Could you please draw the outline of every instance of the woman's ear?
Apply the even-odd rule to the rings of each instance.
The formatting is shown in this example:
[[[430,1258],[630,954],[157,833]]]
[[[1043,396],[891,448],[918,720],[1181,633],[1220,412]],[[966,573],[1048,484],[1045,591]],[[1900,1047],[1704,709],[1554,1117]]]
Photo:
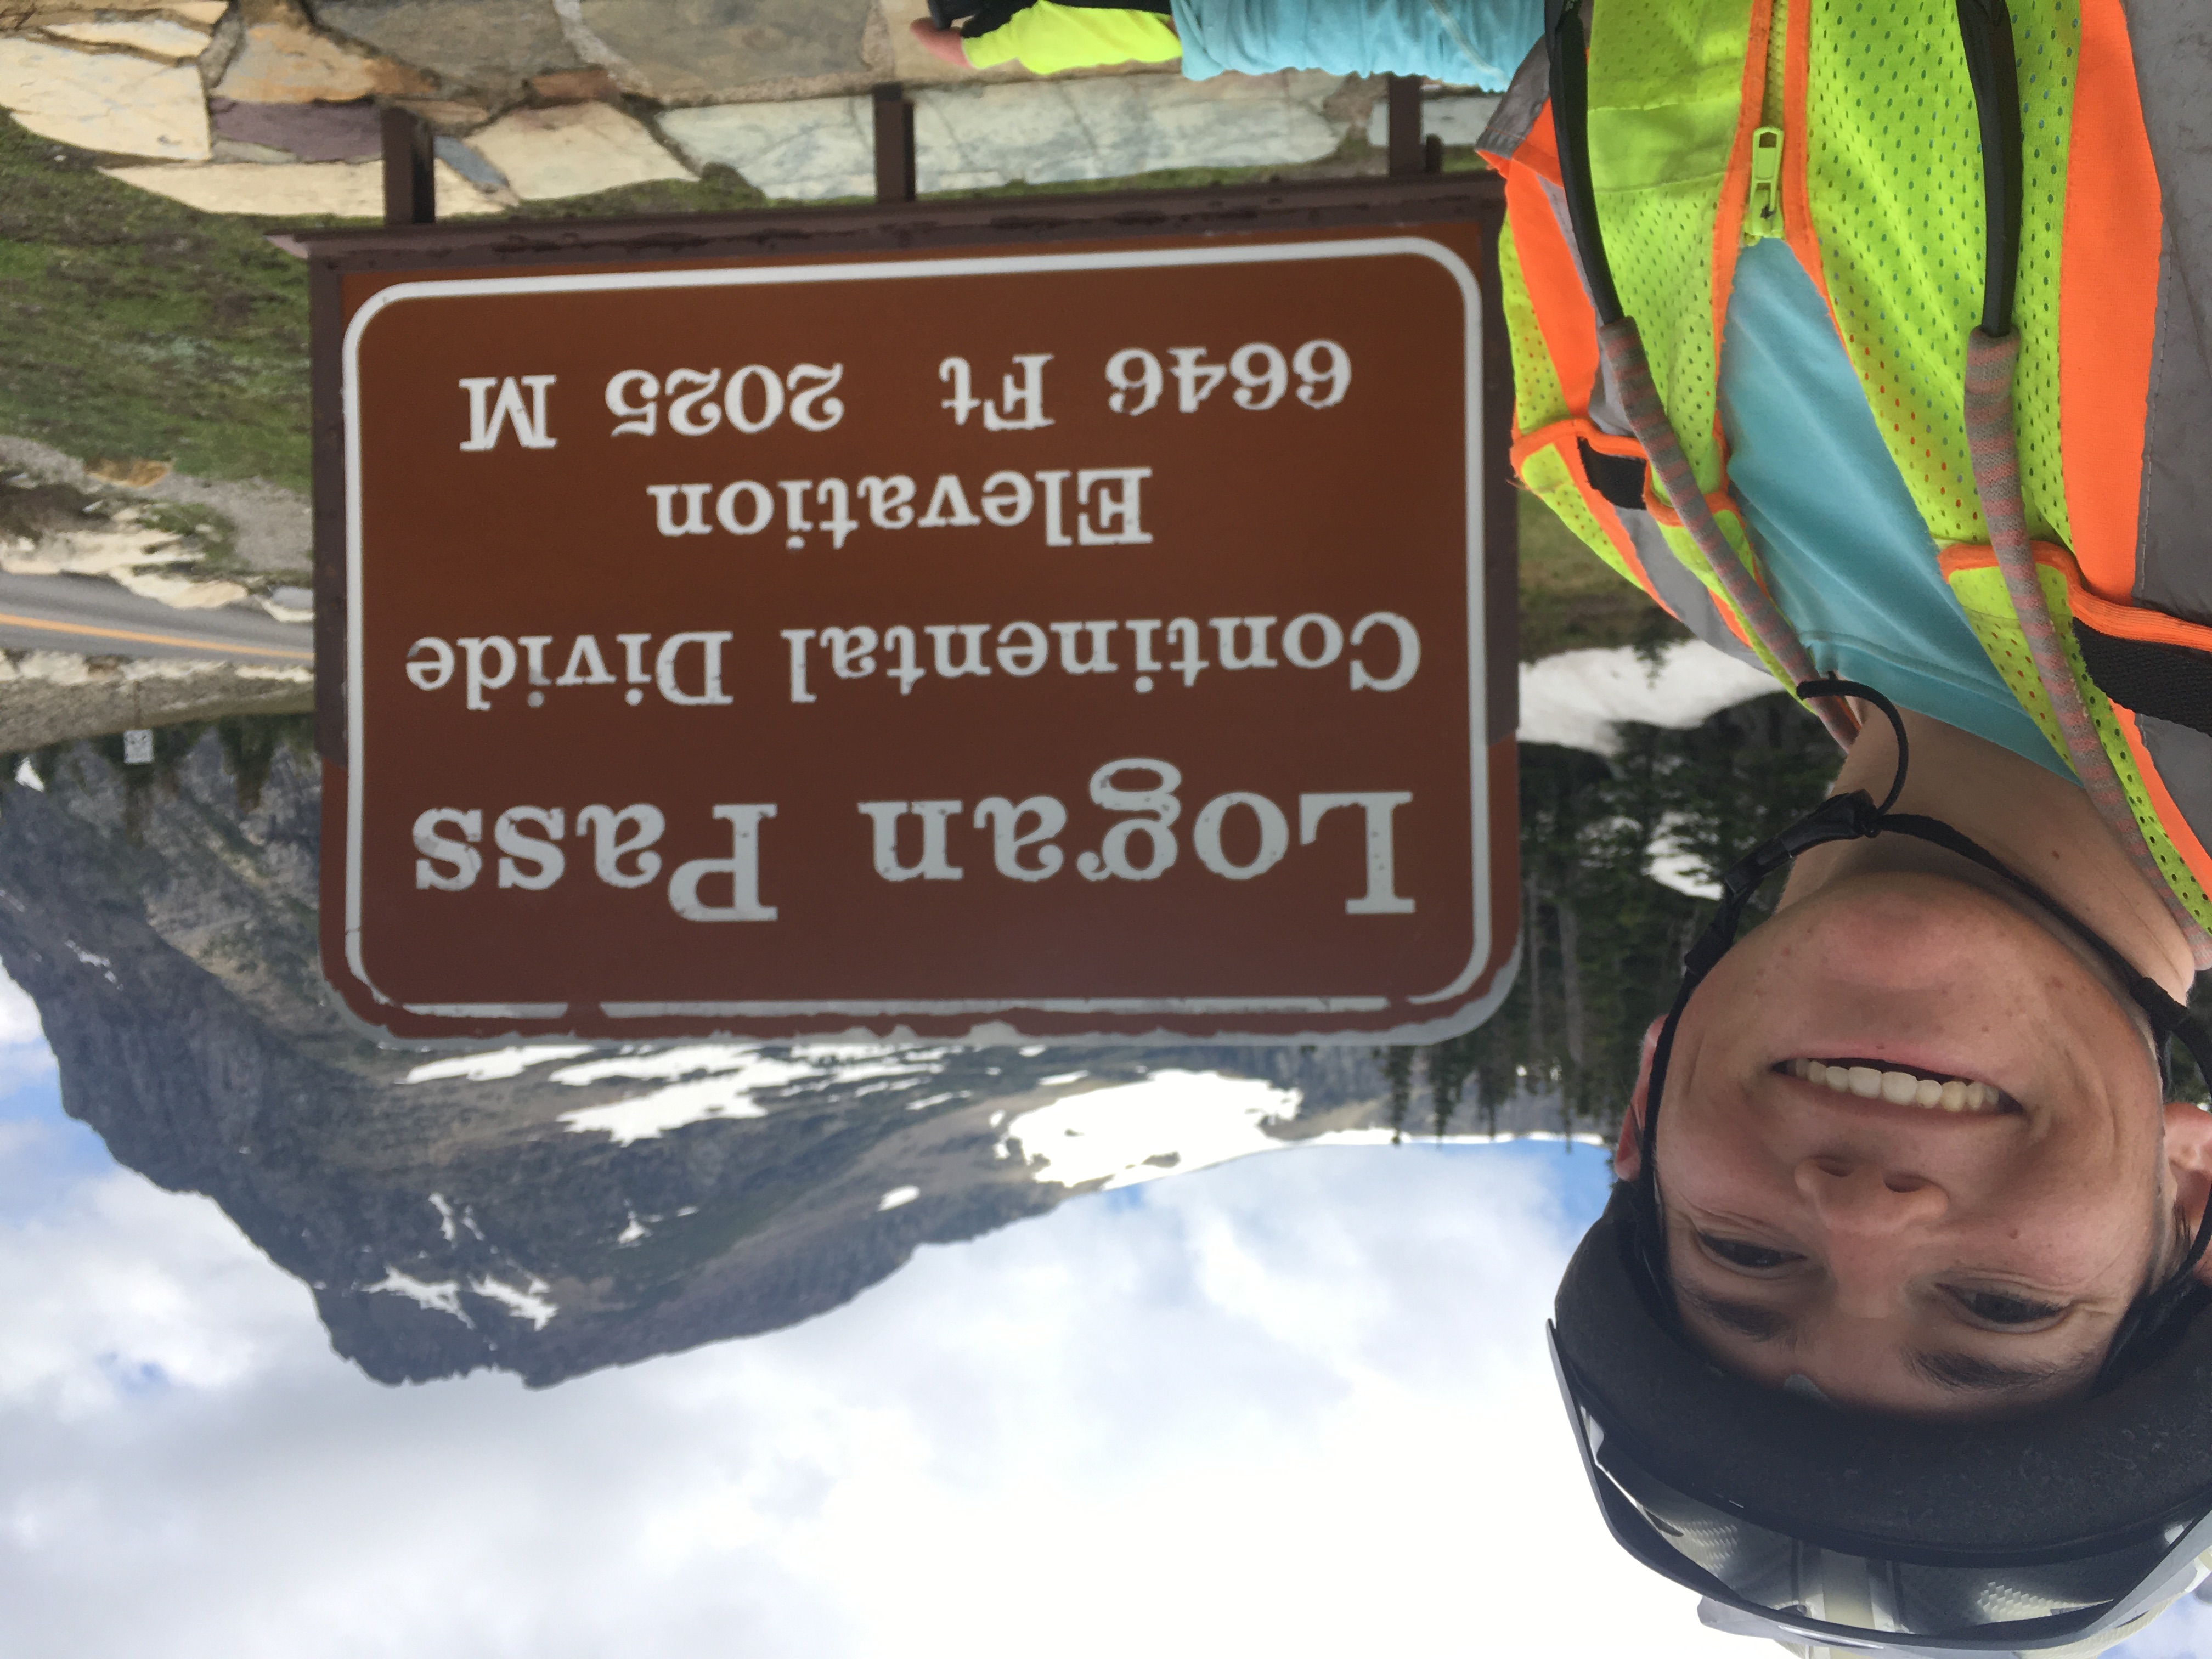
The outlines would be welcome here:
[[[1663,1018],[1654,1019],[1647,1028],[1641,1043],[1639,1070],[1622,1123],[1613,1157],[1615,1176],[1623,1180],[1633,1181],[1640,1175],[1642,1164],[1641,1130],[1656,1047],[1664,1023]]]
[[[2173,1180],[2178,1206],[2192,1239],[2212,1194],[2212,1114],[2191,1103],[2176,1102],[2165,1106],[2165,1153]],[[2194,1276],[2201,1282],[2212,1285],[2212,1250],[2194,1268]]]

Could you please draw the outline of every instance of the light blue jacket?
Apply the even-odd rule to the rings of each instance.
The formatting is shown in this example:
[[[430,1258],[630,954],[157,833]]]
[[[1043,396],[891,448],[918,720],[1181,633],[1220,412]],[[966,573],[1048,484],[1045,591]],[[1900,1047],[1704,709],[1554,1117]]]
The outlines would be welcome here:
[[[1343,74],[1393,73],[1424,76],[1444,82],[1501,91],[1543,29],[1542,0],[1172,0],[1173,18],[1183,46],[1183,74],[1191,79],[1207,78],[1226,71],[1266,74],[1287,68],[1321,70]]]

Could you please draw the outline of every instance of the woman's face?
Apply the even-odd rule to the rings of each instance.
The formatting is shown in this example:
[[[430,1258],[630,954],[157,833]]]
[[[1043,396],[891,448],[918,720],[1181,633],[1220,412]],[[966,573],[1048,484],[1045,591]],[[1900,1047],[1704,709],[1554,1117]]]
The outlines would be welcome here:
[[[2173,1256],[2177,1234],[2203,1206],[2212,1116],[2189,1106],[2161,1108],[2156,1067],[2142,1029],[2076,954],[2021,910],[1978,887],[1938,875],[1887,871],[1836,883],[1785,908],[1735,946],[1699,988],[1679,1024],[1658,1127],[1657,1157],[1673,1282],[1688,1331],[1729,1370],[1776,1387],[1802,1375],[1837,1405],[1924,1416],[1990,1416],[2022,1411],[2086,1389],[2127,1307]],[[1618,1167],[1631,1177],[1638,1164],[1632,1127],[1624,1130]],[[1846,1087],[1807,1077],[1810,1061],[1834,1070]]]

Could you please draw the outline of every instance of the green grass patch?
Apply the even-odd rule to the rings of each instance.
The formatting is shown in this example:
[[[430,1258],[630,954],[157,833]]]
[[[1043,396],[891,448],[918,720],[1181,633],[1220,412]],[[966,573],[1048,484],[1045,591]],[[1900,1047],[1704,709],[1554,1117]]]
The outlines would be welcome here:
[[[228,480],[257,477],[304,489],[308,474],[306,269],[261,239],[274,222],[204,215],[100,174],[101,159],[37,137],[11,122],[0,121],[0,431],[35,439],[74,455],[167,459],[188,474]]]
[[[1520,658],[1526,662],[1569,649],[1628,646],[1648,652],[1690,635],[1690,631],[1603,562],[1534,494],[1518,494],[1520,548]]]

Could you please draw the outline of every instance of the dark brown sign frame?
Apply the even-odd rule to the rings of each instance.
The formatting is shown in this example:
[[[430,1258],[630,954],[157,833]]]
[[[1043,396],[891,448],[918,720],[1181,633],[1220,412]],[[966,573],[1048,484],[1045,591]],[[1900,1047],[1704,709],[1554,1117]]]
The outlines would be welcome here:
[[[1441,1018],[1337,1028],[1313,1013],[1275,1022],[1224,1012],[1193,1019],[1039,1013],[1010,1006],[994,1019],[969,1012],[934,1014],[842,1012],[750,1018],[697,1012],[624,1020],[617,1026],[534,1005],[432,1014],[345,995],[355,1013],[385,1033],[416,1042],[518,1035],[660,1036],[727,1031],[757,1036],[840,1031],[1105,1039],[1147,1033],[1212,1041],[1430,1041],[1479,1023],[1510,987],[1518,957],[1517,883],[1510,870],[1517,841],[1512,744],[1517,710],[1517,560],[1514,492],[1506,485],[1511,384],[1497,282],[1497,239],[1504,212],[1501,181],[1485,173],[1222,188],[626,220],[558,220],[301,234],[294,239],[310,263],[316,555],[317,741],[325,773],[325,845],[343,837],[349,745],[348,492],[342,356],[348,319],[380,289],[402,282],[578,271],[615,265],[819,264],[890,253],[932,254],[1214,237],[1227,244],[1283,234],[1389,233],[1401,227],[1462,223],[1478,231],[1480,326],[1485,732],[1492,859],[1507,860],[1506,878],[1492,885],[1490,955],[1471,997]],[[326,888],[323,920],[325,975],[348,994],[347,928]]]

